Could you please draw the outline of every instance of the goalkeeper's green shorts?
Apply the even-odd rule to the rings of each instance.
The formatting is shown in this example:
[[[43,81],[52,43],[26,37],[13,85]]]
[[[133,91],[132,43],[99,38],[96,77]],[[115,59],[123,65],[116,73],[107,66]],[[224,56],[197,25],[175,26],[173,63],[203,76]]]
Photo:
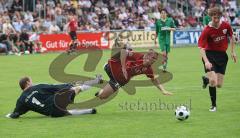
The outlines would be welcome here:
[[[164,52],[169,53],[170,51],[170,45],[168,44],[162,43],[158,44],[160,45],[160,48],[162,52]]]

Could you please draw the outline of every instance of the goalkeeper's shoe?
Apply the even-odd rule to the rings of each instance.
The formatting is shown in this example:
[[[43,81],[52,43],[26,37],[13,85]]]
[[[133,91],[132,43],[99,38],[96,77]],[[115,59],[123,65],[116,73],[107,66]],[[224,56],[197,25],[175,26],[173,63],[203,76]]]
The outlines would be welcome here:
[[[94,108],[92,108],[91,114],[96,114],[97,112],[98,111]]]
[[[99,96],[99,92],[96,92],[95,95],[97,98]]]

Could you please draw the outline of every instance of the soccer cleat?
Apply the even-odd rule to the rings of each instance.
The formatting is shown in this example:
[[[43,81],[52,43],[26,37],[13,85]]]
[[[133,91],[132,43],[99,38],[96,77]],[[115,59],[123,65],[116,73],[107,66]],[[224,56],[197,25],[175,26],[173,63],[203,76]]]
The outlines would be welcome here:
[[[95,96],[98,97],[99,93],[98,91],[96,94],[95,92]]]
[[[211,106],[213,107],[210,107],[209,111],[212,112],[216,112],[216,110],[217,110],[215,106]]]
[[[103,78],[101,74],[97,74],[99,75],[96,75],[96,79],[97,79],[99,84],[102,84],[103,82]]]
[[[96,114],[97,112],[98,111],[94,108],[92,108],[92,110],[91,114]]]
[[[207,86],[209,82],[209,79],[207,77],[203,76],[202,77],[203,84],[202,87],[204,90]]]

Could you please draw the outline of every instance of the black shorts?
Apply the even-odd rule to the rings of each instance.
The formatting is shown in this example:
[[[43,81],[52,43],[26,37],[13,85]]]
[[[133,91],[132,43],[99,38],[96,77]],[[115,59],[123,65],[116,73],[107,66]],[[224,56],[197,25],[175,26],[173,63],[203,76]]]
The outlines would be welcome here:
[[[58,93],[54,95],[54,105],[55,105],[52,112],[51,116],[54,117],[60,117],[68,115],[69,115],[71,114],[67,111],[66,107],[71,103],[73,103],[75,96],[75,92],[73,90],[69,90],[67,91]]]
[[[212,65],[213,66],[211,70],[206,69],[205,67],[205,63],[203,60],[204,68],[204,69],[206,73],[212,71],[216,72],[214,73],[219,73],[224,75],[225,73],[228,61],[228,56],[226,52],[216,51],[206,51],[206,55],[209,61]]]
[[[104,67],[104,69],[110,79],[109,82],[110,86],[116,91],[121,87],[123,86],[120,84],[115,80],[111,71],[111,69],[109,65],[110,64],[106,64]]]
[[[72,40],[76,40],[77,39],[77,35],[76,31],[71,31],[69,34]]]

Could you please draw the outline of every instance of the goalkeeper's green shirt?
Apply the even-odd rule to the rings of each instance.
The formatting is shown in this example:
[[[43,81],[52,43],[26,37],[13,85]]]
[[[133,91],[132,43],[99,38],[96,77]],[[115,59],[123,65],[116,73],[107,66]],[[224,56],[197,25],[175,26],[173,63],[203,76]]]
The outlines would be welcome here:
[[[166,18],[166,20],[164,21],[161,19],[156,20],[155,24],[156,28],[156,34],[158,34],[158,39],[160,46],[163,45],[170,45],[170,30],[164,30],[164,28],[175,28],[175,26],[174,22],[172,18]]]
[[[203,24],[204,26],[208,25],[211,20],[211,17],[207,15],[205,16],[204,16],[203,20]]]

